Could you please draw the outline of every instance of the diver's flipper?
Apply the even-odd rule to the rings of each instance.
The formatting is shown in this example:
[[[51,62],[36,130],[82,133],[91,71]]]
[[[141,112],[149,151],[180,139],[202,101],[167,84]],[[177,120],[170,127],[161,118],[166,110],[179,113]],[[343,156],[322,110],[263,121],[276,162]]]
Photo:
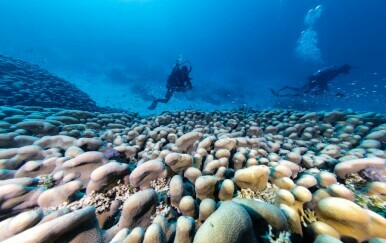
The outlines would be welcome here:
[[[157,102],[153,102],[148,108],[150,110],[154,110],[156,108],[157,104]]]
[[[305,95],[301,93],[289,94],[280,94],[276,91],[274,89],[270,88],[271,93],[275,96],[278,97],[293,97],[300,96]],[[279,91],[281,91],[280,89]]]

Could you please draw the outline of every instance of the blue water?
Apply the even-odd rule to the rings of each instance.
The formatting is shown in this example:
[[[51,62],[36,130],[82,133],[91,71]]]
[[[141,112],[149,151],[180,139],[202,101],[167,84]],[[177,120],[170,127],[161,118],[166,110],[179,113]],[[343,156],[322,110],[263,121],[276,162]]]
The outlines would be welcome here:
[[[70,81],[87,93],[100,105],[106,105],[149,114],[146,108],[154,97],[164,96],[167,77],[176,59],[189,60],[193,66],[191,76],[194,89],[186,93],[174,95],[168,104],[160,104],[156,111],[194,108],[204,110],[237,108],[246,106],[258,109],[290,108],[308,110],[318,110],[339,108],[369,111],[386,112],[386,17],[385,12],[386,4],[385,0],[328,0],[324,1],[304,0],[246,0],[240,1],[218,0],[22,0],[0,0],[0,53],[35,63]],[[278,88],[287,84],[298,86],[305,84],[307,77],[320,68],[333,65],[341,65],[346,63],[356,66],[349,75],[339,77],[331,82],[331,93],[318,97],[276,98],[269,91],[269,87]],[[309,18],[305,21],[308,12],[320,5],[319,12],[310,23]],[[335,96],[343,91],[344,97]]]

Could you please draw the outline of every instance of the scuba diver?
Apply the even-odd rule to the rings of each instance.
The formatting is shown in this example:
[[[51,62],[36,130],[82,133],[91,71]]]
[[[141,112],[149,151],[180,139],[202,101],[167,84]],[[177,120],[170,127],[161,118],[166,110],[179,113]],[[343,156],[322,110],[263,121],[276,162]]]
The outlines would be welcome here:
[[[347,75],[352,68],[352,66],[346,64],[339,67],[335,66],[330,67],[319,70],[310,76],[308,78],[308,83],[303,86],[299,87],[285,86],[276,91],[271,88],[270,89],[273,94],[278,97],[286,97],[301,96],[305,94],[318,95],[324,93],[328,91],[328,84],[331,80],[335,79],[338,75],[343,74]],[[286,90],[294,91],[293,92],[285,93],[281,93]]]
[[[172,70],[168,78],[166,86],[167,90],[165,97],[166,98],[161,98],[154,100],[152,104],[148,107],[148,109],[153,110],[157,107],[157,102],[166,103],[170,100],[174,92],[185,92],[192,89],[193,88],[191,83],[189,75],[192,70],[192,66],[191,66],[190,62],[186,61],[182,63],[181,63],[177,59],[177,61]],[[189,64],[189,69],[187,65],[184,64]]]

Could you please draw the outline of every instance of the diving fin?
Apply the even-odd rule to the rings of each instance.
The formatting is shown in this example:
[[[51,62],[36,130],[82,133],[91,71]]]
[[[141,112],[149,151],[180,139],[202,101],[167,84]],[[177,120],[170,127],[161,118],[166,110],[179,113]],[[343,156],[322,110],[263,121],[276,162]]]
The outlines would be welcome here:
[[[154,101],[148,108],[150,110],[155,110],[156,106],[157,106],[157,102]]]

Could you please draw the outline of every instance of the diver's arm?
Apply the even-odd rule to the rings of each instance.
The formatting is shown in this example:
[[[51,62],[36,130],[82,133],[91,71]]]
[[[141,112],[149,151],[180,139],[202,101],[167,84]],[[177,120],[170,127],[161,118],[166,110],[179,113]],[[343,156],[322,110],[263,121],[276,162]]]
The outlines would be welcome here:
[[[314,73],[310,76],[308,78],[309,81],[324,79],[324,77],[329,75],[330,73],[338,71],[336,66],[331,66],[333,67],[328,67],[321,69]]]

